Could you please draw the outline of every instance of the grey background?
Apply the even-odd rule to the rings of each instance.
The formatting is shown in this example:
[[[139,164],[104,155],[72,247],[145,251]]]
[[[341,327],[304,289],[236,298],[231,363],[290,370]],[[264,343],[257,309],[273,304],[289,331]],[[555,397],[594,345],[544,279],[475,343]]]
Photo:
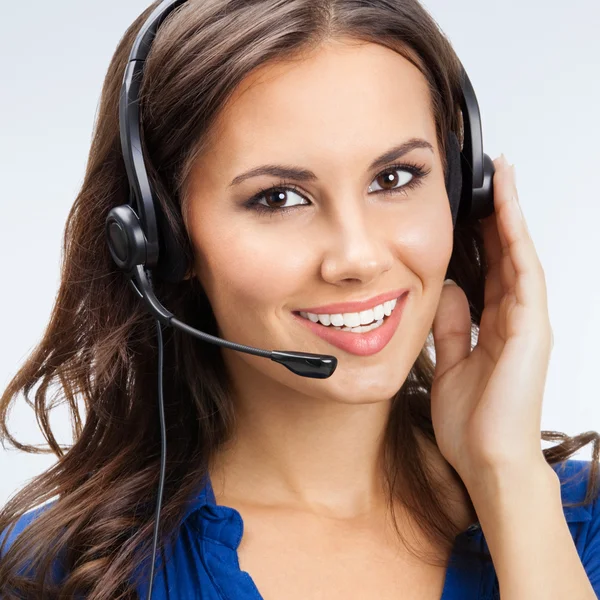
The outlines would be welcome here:
[[[548,288],[550,316],[555,338],[545,394],[542,427],[571,434],[600,429],[598,374],[600,327],[600,285],[598,281],[599,202],[600,134],[600,3],[596,0],[547,1],[537,0],[506,0],[501,3],[485,0],[429,0],[424,3],[453,44],[472,81],[481,108],[485,151],[493,159],[503,152],[515,164],[521,203],[545,271]],[[150,3],[145,0],[55,0],[51,3],[34,0],[24,3],[3,3],[3,34],[0,39],[0,179],[2,183],[0,228],[2,341],[0,345],[0,384],[3,389],[41,336],[49,317],[58,285],[62,235],[67,215],[82,182],[102,82],[118,40],[135,17]],[[55,462],[53,455],[30,455],[0,448],[0,505],[17,489]],[[30,443],[43,443],[32,410],[21,401],[10,416],[13,431]],[[60,406],[51,417],[61,443],[70,443],[71,435],[65,412]],[[590,459],[589,445],[575,457]]]

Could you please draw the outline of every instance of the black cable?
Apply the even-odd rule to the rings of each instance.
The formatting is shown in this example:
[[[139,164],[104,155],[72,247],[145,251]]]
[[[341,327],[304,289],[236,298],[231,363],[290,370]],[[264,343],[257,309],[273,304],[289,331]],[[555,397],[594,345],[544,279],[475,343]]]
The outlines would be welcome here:
[[[166,467],[166,431],[164,410],[163,387],[163,340],[160,320],[156,320],[158,344],[158,400],[160,420],[161,442],[161,460],[159,481],[155,514],[155,520],[153,540],[153,547],[150,580],[148,595],[148,600],[151,600],[154,574],[160,516]]]

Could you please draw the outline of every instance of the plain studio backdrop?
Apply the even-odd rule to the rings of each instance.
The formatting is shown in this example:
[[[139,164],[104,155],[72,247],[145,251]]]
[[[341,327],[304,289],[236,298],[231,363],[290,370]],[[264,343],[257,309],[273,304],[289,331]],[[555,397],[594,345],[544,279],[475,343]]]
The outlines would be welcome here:
[[[424,4],[451,41],[474,86],[482,116],[484,150],[493,160],[503,151],[510,163],[515,163],[521,204],[546,275],[550,316],[554,337],[543,408],[542,429],[563,431],[571,436],[589,430],[600,431],[600,397],[598,386],[600,323],[599,242],[600,234],[600,144],[600,3],[596,0],[547,0],[506,0],[500,3],[487,0],[427,0]],[[0,223],[1,288],[0,309],[3,320],[0,348],[0,384],[3,389],[43,334],[58,289],[62,238],[67,215],[82,183],[102,82],[116,45],[130,23],[149,5],[149,0],[57,0],[50,2],[34,0],[24,3],[3,3],[3,34],[0,38],[0,169],[2,216]],[[0,506],[25,483],[55,462],[53,454],[31,455],[0,447]],[[12,411],[10,423],[18,438],[36,444],[44,442],[31,409],[21,399]],[[72,443],[67,411],[61,405],[51,414],[60,444]],[[592,457],[589,445],[574,457],[587,460]]]

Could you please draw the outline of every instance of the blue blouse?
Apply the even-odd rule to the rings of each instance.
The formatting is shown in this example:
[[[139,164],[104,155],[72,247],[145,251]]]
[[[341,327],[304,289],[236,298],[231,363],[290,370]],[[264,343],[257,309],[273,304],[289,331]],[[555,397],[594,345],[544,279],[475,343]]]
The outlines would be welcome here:
[[[173,547],[167,549],[166,559],[161,552],[157,558],[152,598],[156,600],[264,600],[249,573],[240,569],[237,551],[243,535],[243,523],[240,513],[231,507],[216,504],[210,480],[207,475],[199,493],[189,505]],[[459,558],[456,553],[460,544],[489,552],[481,527],[475,525],[456,536],[454,548],[447,567],[441,600],[499,600],[498,584],[493,564],[482,560]],[[583,565],[596,593],[600,599],[600,500],[578,507],[563,507],[564,514]],[[582,500],[585,494],[590,462],[571,459],[553,467],[561,482],[562,503]],[[23,515],[9,537],[9,545],[33,518],[49,504],[45,504]],[[138,590],[141,600],[147,600],[149,568],[140,571],[146,575]],[[54,572],[61,579],[64,573],[59,566]],[[165,561],[166,568],[160,568]]]

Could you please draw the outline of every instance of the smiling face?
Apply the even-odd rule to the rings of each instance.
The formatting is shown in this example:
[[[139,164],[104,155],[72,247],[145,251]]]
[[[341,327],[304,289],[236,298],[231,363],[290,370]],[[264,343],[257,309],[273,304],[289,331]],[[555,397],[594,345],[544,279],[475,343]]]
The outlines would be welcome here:
[[[267,393],[324,398],[347,403],[372,402],[391,398],[403,384],[428,335],[436,311],[453,244],[452,220],[426,80],[418,69],[398,53],[379,45],[340,40],[328,43],[301,60],[265,65],[244,80],[219,116],[210,147],[194,164],[187,186],[185,220],[195,253],[194,274],[204,287],[219,326],[219,335],[230,341],[266,349],[330,354],[338,357],[338,366],[332,377],[322,380],[300,377],[271,360],[220,348],[236,387],[258,386]],[[318,325],[301,321],[294,311],[336,303],[359,301],[404,288],[409,290],[401,320],[385,347],[364,356],[337,347],[313,332]],[[265,165],[280,165],[300,171],[282,178],[272,173],[240,177]],[[401,156],[377,158],[412,140],[412,148]],[[264,192],[275,185],[282,189]]]

